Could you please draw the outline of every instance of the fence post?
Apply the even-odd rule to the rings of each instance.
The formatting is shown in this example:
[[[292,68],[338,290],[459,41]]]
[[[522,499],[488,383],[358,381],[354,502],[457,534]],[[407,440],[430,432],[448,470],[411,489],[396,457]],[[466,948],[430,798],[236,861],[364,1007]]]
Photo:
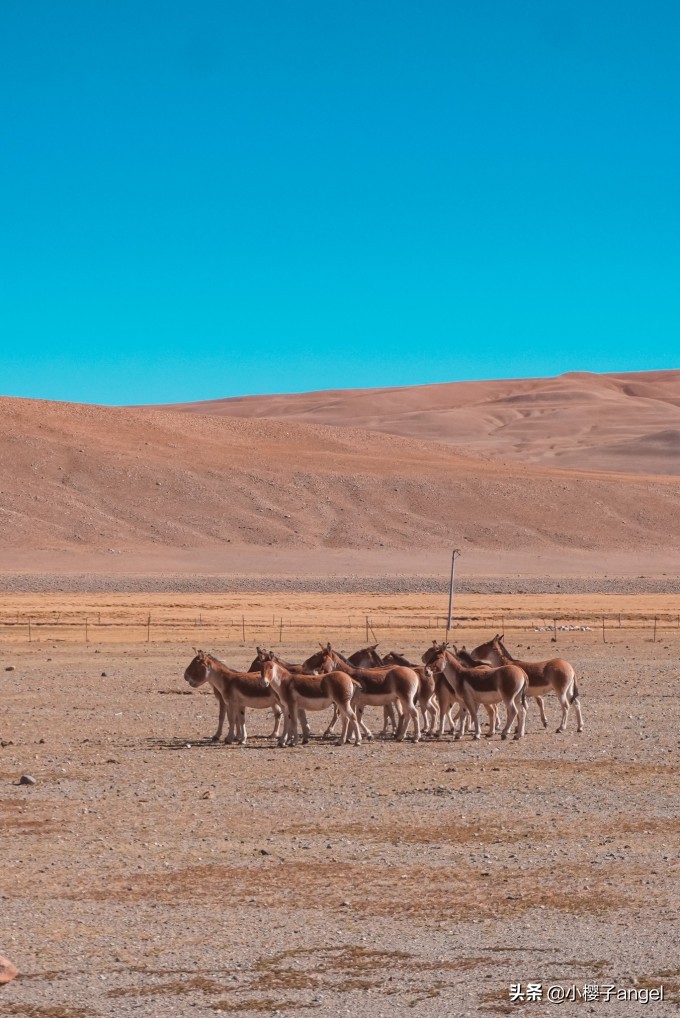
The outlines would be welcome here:
[[[556,619],[553,619],[553,641],[551,642],[557,642],[557,634]]]
[[[368,645],[369,641],[369,623],[368,616],[365,617],[366,635],[366,645]]]
[[[280,626],[279,643],[282,643],[282,639],[283,623],[282,616],[280,619]]]

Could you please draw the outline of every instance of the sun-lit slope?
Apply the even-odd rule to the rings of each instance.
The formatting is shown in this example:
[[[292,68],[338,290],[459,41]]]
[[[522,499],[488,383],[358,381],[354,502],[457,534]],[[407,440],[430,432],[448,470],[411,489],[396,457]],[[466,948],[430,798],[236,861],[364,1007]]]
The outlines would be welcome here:
[[[597,375],[575,372],[555,378],[453,383],[426,386],[363,390],[348,390],[237,398],[190,404],[172,408],[204,414],[220,414],[292,420],[362,428],[452,444],[479,456],[589,469],[680,474],[680,371],[662,371],[645,373]]]
[[[427,549],[456,540],[476,549],[620,549],[678,547],[679,485],[673,480],[589,475],[514,464],[507,466],[466,458],[448,447],[374,432],[273,421],[132,409],[116,409],[25,400],[0,399],[0,503],[1,547],[5,549],[101,549],[224,548],[228,544],[309,548]]]

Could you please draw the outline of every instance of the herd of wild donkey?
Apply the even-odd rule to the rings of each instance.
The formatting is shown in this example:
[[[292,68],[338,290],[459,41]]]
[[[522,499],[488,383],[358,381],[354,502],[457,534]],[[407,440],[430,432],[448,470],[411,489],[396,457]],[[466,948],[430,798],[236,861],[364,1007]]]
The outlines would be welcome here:
[[[478,708],[483,704],[488,714],[488,738],[499,730],[498,704],[506,705],[506,723],[500,738],[505,739],[516,720],[515,740],[525,735],[527,696],[536,699],[543,725],[548,727],[542,698],[552,691],[558,698],[563,712],[557,733],[565,731],[571,704],[575,708],[579,733],[583,724],[575,671],[570,663],[559,658],[538,662],[518,661],[509,654],[500,634],[470,653],[447,643],[434,643],[423,655],[419,666],[392,652],[381,658],[374,645],[346,657],[328,644],[299,665],[283,661],[272,652],[259,648],[248,672],[235,671],[210,654],[198,650],[183,676],[194,689],[209,682],[219,703],[219,722],[213,741],[221,739],[225,717],[229,720],[226,742],[246,742],[245,708],[272,709],[276,720],[271,738],[278,738],[280,746],[296,745],[300,723],[304,742],[308,742],[310,731],[305,713],[334,707],[334,715],[323,737],[331,736],[339,719],[343,725],[338,745],[353,739],[356,745],[373,736],[362,719],[365,706],[383,706],[384,714],[383,736],[391,729],[397,740],[402,740],[411,724],[415,743],[424,733],[441,738],[448,726],[456,739],[465,734],[469,720],[474,726],[473,739],[481,738]]]

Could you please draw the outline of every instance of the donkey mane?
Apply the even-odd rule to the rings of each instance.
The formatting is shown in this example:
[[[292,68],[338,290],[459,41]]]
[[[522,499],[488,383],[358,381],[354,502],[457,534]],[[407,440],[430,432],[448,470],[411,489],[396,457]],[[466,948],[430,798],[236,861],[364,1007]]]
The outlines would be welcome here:
[[[350,665],[352,664],[344,654],[336,649],[337,648],[332,648],[332,653],[341,660],[345,663]]]
[[[512,662],[517,660],[507,649],[501,637],[497,637],[498,642],[503,651]]]
[[[204,652],[206,657],[220,665],[225,668],[231,671],[233,670],[230,665],[227,664],[212,653]]]

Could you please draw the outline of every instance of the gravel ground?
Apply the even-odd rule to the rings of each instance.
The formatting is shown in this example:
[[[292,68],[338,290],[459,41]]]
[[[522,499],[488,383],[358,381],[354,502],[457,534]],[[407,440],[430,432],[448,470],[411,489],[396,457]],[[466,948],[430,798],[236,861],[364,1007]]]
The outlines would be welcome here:
[[[234,575],[140,574],[70,573],[0,573],[0,593],[7,593],[162,593],[264,593],[293,592],[398,594],[403,593],[446,593],[449,587],[449,576],[398,575],[392,576],[325,575],[319,576]],[[562,577],[558,580],[543,576],[483,576],[458,578],[456,585],[457,592],[488,594],[539,593],[680,594],[680,578],[674,574],[667,576],[588,576]]]
[[[382,743],[340,748],[315,739],[306,747],[278,751],[266,737],[271,718],[252,713],[248,747],[211,745],[217,708],[212,695],[189,691],[182,679],[187,650],[171,646],[14,647],[0,651],[0,831],[3,847],[0,948],[23,973],[0,991],[0,1014],[52,1018],[236,1014],[390,1015],[557,1014],[666,1015],[677,1010],[680,993],[678,902],[678,656],[679,638],[655,644],[626,633],[626,643],[598,646],[561,641],[560,652],[574,661],[580,677],[586,731],[556,736],[557,704],[548,700],[550,728],[543,732],[532,706],[525,741]],[[665,1003],[509,1003],[510,983],[665,986]],[[224,645],[214,651],[239,666],[253,656],[248,648]],[[24,772],[37,778],[35,787],[16,784]]]

